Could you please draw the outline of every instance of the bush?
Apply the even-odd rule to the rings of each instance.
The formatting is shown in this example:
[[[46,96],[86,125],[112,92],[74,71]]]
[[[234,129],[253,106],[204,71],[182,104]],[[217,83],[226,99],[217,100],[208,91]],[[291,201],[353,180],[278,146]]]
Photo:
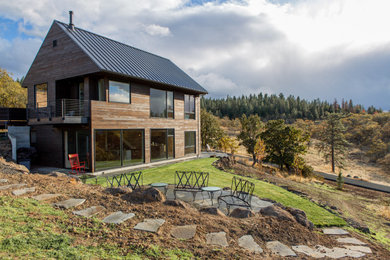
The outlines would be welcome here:
[[[312,177],[314,173],[314,170],[312,166],[305,164],[304,165],[301,172],[302,176],[306,178],[308,177]]]

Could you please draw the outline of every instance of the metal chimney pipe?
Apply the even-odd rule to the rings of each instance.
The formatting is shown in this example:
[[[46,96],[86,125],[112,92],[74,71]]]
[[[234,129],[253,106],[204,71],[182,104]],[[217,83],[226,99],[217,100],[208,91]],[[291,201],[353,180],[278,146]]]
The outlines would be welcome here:
[[[69,11],[69,29],[74,30],[73,17],[73,11]]]

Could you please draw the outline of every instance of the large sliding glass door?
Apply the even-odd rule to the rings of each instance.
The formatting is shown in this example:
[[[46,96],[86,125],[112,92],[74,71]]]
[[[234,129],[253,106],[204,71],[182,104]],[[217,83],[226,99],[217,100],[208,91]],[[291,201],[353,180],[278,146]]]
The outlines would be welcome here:
[[[131,129],[129,130],[95,130],[95,170],[99,170],[132,165],[142,163],[144,162],[144,130]]]
[[[151,143],[150,147],[151,151],[151,160],[153,161],[174,158],[174,142],[175,144],[174,137],[174,129],[152,129],[151,132]]]
[[[79,156],[79,160],[82,161],[86,162],[86,168],[90,169],[90,158],[89,148],[90,138],[89,131],[85,130],[65,130],[64,133],[64,151],[65,167],[70,169],[70,165],[68,157],[69,154],[78,154]]]

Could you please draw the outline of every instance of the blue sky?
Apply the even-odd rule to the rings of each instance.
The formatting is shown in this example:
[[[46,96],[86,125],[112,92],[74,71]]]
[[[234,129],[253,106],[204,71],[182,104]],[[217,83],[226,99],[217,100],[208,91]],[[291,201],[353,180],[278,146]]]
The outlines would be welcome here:
[[[162,56],[169,58],[207,89],[212,97],[219,97],[263,92],[299,96],[309,99],[319,98],[331,101],[352,98],[354,102],[368,106],[373,105],[390,111],[390,35],[388,31],[390,2],[386,0],[298,0],[294,1],[280,0],[227,0],[223,1],[201,0],[155,0],[133,1],[123,0],[65,1],[41,0],[32,4],[30,0],[10,1],[0,1],[0,67],[9,70],[15,79],[26,74],[53,20],[68,22],[68,10],[74,10],[74,22],[76,26],[97,33]]]

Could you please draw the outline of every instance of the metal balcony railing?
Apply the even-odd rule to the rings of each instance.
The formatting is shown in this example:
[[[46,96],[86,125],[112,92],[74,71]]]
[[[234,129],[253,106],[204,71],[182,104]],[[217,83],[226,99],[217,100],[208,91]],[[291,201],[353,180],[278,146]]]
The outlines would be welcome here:
[[[28,119],[34,119],[49,118],[49,119],[57,117],[61,117],[64,119],[67,117],[89,117],[89,100],[67,99],[59,99],[51,102],[37,102],[34,107],[34,103],[31,107],[29,104],[27,111],[28,115]]]

